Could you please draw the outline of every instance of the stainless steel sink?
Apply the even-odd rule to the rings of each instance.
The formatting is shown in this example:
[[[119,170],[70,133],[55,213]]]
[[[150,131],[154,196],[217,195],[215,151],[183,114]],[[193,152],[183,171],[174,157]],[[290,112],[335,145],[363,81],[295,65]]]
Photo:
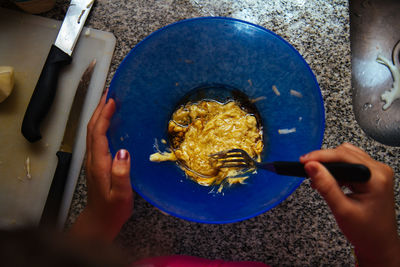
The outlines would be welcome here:
[[[381,98],[381,95],[392,88],[394,79],[392,74],[388,67],[377,62],[377,56],[384,57],[396,67],[400,69],[399,59],[400,41],[400,0],[350,0],[350,28],[352,59],[353,108],[356,119],[363,130],[370,136],[379,142],[392,146],[400,146],[400,99],[395,100],[387,110],[382,109],[385,103]],[[398,49],[394,50],[396,43]]]

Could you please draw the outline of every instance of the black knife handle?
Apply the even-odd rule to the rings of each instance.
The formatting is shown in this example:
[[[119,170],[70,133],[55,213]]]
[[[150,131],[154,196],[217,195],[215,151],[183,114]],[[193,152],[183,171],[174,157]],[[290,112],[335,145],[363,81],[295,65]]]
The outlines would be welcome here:
[[[328,163],[322,163],[328,170],[337,181],[344,182],[367,182],[370,178],[370,171],[365,165],[359,164],[355,164],[340,162],[332,162]],[[273,164],[277,173],[282,175],[302,177],[308,177],[303,164],[299,162],[291,162],[277,161],[272,163]]]
[[[72,153],[59,151],[56,154],[58,158],[58,162],[54,176],[51,185],[44,208],[40,221],[40,226],[54,227],[57,223],[62,199],[68,174],[72,156]]]
[[[33,142],[37,141],[41,138],[40,125],[50,108],[54,99],[59,75],[61,68],[72,62],[72,57],[54,45],[52,45],[41,73],[24,116],[21,131],[23,135],[28,141]]]

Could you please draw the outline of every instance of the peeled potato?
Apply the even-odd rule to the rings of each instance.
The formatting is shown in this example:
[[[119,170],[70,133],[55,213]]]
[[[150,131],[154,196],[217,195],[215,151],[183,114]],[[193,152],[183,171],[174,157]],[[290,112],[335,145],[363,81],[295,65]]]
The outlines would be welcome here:
[[[11,93],[13,89],[14,85],[14,68],[10,66],[0,66],[0,103],[4,101]]]

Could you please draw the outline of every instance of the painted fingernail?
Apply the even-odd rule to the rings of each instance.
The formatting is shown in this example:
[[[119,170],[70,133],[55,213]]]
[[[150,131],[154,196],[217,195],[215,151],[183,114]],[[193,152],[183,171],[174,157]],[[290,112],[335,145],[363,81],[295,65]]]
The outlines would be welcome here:
[[[117,154],[117,160],[128,160],[129,156],[129,154],[127,150],[123,149],[122,149],[118,151]]]

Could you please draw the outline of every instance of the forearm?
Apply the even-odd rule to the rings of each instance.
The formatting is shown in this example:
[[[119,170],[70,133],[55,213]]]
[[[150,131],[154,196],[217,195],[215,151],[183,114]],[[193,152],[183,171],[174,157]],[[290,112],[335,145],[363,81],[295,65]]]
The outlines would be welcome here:
[[[106,222],[98,218],[86,208],[85,208],[79,216],[76,221],[72,226],[69,232],[72,236],[80,239],[89,240],[97,240],[110,243],[113,241],[118,234],[122,226]]]
[[[397,235],[393,242],[389,242],[390,245],[378,251],[378,249],[371,251],[355,248],[355,251],[359,267],[370,267],[375,266],[396,267],[400,266],[400,240]]]

